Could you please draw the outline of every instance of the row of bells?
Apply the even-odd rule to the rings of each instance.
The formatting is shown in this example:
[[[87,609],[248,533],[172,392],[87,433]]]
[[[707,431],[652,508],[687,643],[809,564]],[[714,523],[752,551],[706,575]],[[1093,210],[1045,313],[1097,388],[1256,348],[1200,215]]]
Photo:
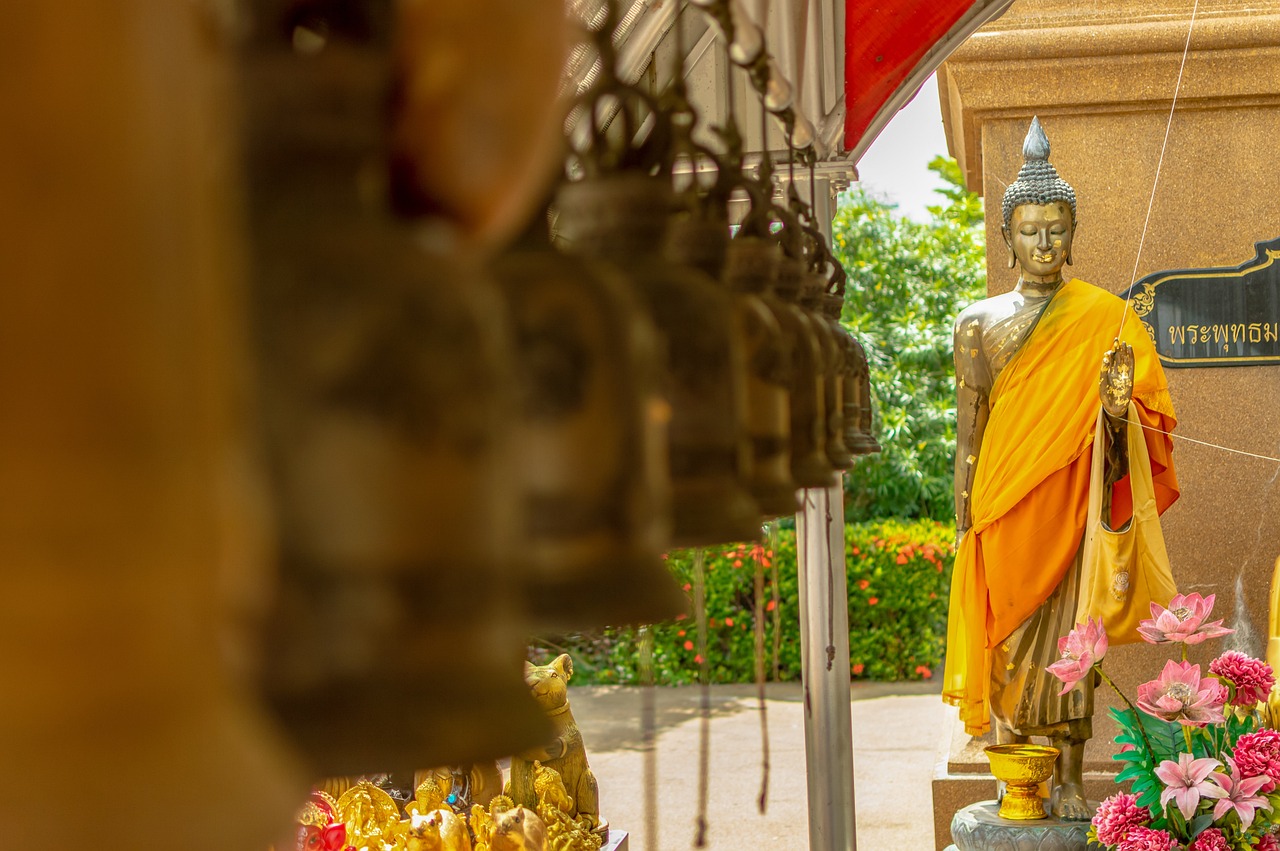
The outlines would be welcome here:
[[[661,561],[663,551],[757,538],[762,520],[796,512],[798,488],[832,487],[856,455],[871,452],[869,379],[864,352],[837,321],[843,297],[828,293],[827,279],[768,237],[730,237],[725,218],[673,215],[671,180],[626,170],[563,185],[554,202],[561,243],[554,247],[546,231],[485,264],[431,248],[430,233],[391,211],[398,196],[386,118],[393,73],[381,41],[332,39],[318,55],[300,55],[281,28],[266,27],[243,48],[244,148],[249,180],[255,331],[264,433],[280,541],[280,591],[267,633],[262,682],[270,704],[319,777],[452,764],[519,751],[544,738],[547,729],[520,676],[527,635],[536,631],[659,621],[679,613],[687,603]]]

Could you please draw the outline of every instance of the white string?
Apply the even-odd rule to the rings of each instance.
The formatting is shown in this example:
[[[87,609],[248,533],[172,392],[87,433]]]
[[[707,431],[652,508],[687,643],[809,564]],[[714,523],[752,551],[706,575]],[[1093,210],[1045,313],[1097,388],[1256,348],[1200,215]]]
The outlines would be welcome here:
[[[1172,120],[1179,95],[1198,7],[1198,0],[1195,0],[1189,23],[1185,44],[1166,127],[1143,227],[1133,269],[1130,278],[1130,290],[1135,282],[1150,220],[1172,124]],[[1122,313],[1120,328],[1117,334],[1117,340],[1121,336],[1129,310],[1125,309]],[[1126,308],[1129,303],[1126,298]]]
[[[1138,425],[1147,430],[1157,432],[1177,440],[1189,442],[1223,451],[1269,461],[1280,464],[1280,458],[1262,455],[1232,448],[1165,431],[1156,427],[1147,425],[1143,423],[1125,418],[1124,421],[1133,425]]]

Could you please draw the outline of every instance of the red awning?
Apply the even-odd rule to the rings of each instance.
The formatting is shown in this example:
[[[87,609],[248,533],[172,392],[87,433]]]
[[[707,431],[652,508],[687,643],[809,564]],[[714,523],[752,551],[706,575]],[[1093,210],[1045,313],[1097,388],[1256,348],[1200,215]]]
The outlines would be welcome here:
[[[846,0],[845,88],[846,98],[845,147],[856,161],[898,110],[910,100],[929,75],[978,27],[1002,13],[1013,0]]]

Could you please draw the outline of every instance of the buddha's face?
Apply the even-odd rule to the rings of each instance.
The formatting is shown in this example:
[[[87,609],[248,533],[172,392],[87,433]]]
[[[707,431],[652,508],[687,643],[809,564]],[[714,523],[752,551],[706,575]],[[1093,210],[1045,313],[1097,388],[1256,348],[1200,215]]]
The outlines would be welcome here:
[[[1036,204],[1022,204],[1013,210],[1009,226],[1004,231],[1004,236],[1021,270],[1024,280],[1050,282],[1061,280],[1061,267],[1069,261],[1074,225],[1069,204],[1060,201],[1042,205]]]

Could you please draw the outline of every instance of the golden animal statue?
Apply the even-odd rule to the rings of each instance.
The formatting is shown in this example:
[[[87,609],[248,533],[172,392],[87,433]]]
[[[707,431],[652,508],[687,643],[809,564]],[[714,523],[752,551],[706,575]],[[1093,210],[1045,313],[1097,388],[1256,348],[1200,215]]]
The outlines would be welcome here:
[[[537,803],[535,764],[539,763],[557,771],[573,801],[569,815],[587,820],[588,827],[595,828],[600,822],[597,782],[589,767],[582,738],[568,702],[567,683],[573,672],[572,659],[566,654],[562,654],[545,666],[525,665],[525,679],[536,702],[548,716],[555,731],[555,737],[547,745],[526,751],[512,758],[508,793],[518,805],[533,808]]]
[[[1049,142],[1037,119],[1033,120],[1023,148],[1025,164],[1002,198],[1003,228],[1010,268],[1021,268],[1015,290],[971,304],[957,319],[954,337],[958,407],[955,494],[959,545],[952,585],[944,698],[957,707],[970,735],[985,733],[993,716],[999,744],[1026,743],[1031,735],[1048,737],[1061,752],[1051,796],[1054,815],[1068,819],[1090,818],[1082,783],[1083,746],[1092,733],[1093,677],[1088,677],[1067,691],[1043,669],[1058,658],[1057,641],[1075,626],[1085,516],[1092,486],[1103,493],[1103,515],[1116,523],[1132,513],[1129,491],[1111,488],[1127,471],[1126,418],[1132,398],[1150,455],[1157,510],[1163,512],[1178,496],[1170,452],[1173,408],[1155,349],[1141,323],[1122,300],[1093,285],[1063,277],[1063,267],[1071,262],[1073,235],[1078,224],[1075,193],[1049,162]],[[1091,482],[1091,450],[1100,408],[1106,411],[1107,458],[1103,483]]]
[[[445,807],[423,814],[415,814],[400,822],[384,836],[382,844],[368,846],[372,849],[391,851],[474,851],[466,818]]]
[[[487,810],[478,804],[471,808],[470,825],[475,841],[472,851],[546,851],[546,826],[538,814],[527,808],[514,805],[511,799],[504,795],[494,796]]]

